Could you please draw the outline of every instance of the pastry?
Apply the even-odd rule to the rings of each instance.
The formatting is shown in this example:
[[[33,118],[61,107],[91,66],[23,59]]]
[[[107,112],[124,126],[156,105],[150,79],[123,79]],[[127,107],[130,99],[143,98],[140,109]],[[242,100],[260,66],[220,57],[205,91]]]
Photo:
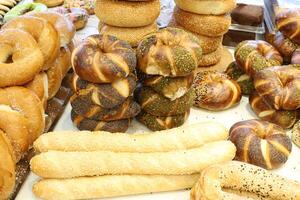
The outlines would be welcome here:
[[[279,126],[265,121],[259,120],[245,120],[247,121],[242,121],[235,124],[231,127],[229,139],[236,145],[237,151],[235,159],[241,161],[256,165],[268,169],[275,169],[283,165],[287,160],[291,152],[292,146],[291,141],[283,129]]]
[[[176,76],[186,76],[193,72],[193,71],[197,66],[201,58],[202,52],[200,44],[199,39],[191,34],[184,31],[180,29],[174,28],[167,28],[160,30],[156,34],[151,34],[141,41],[137,49],[138,67],[141,71],[149,75]]]
[[[35,2],[44,4],[48,7],[55,7],[63,4],[64,0],[34,0]]]
[[[300,91],[298,85],[300,81],[300,70],[292,66],[278,66],[276,67],[271,67],[263,70],[255,74],[254,79],[254,85],[256,90],[260,96],[264,98],[266,102],[272,106],[277,110],[295,110],[300,108],[300,97],[299,95]]]
[[[136,64],[136,56],[134,51],[128,43],[124,41],[120,40],[113,36],[105,35],[93,35],[88,37],[79,45],[75,49],[72,53],[72,57],[71,59],[72,65],[76,73],[81,79],[94,83],[110,83],[115,81],[121,78],[126,78],[129,74],[135,70]]]
[[[213,165],[203,170],[199,179],[192,189],[190,200],[200,200],[204,199],[208,200],[235,199],[237,200],[242,199],[247,199],[282,200],[300,199],[300,183],[295,181],[290,180],[256,166],[235,161]]]
[[[220,72],[214,71],[208,71],[204,72],[200,72],[196,74],[193,84],[193,88],[195,92],[196,96],[194,102],[194,106],[214,111],[225,110],[234,106],[240,102],[242,96],[240,87],[235,81],[231,79],[225,74]]]
[[[251,3],[247,4],[242,3],[238,3],[236,7],[236,8],[233,9],[231,13],[232,21],[235,24],[253,26],[261,26],[262,23],[264,19],[264,7],[261,5],[252,5]]]
[[[291,60],[292,55],[294,52],[298,47],[299,46],[288,38],[284,37],[282,33],[278,32],[277,32],[275,36],[273,44],[276,49],[281,53],[281,55],[289,61]]]
[[[89,15],[93,15],[94,14],[95,0],[64,0],[64,7],[69,9],[70,8],[81,8],[85,9],[88,13]]]

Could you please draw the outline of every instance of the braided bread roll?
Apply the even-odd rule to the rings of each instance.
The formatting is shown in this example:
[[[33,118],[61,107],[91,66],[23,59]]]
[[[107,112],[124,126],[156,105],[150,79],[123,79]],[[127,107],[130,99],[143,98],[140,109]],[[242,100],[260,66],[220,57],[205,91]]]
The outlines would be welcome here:
[[[252,109],[260,119],[276,124],[280,126],[285,129],[290,128],[296,123],[299,117],[299,111],[297,110],[286,111],[284,110],[276,110],[271,106],[267,103],[265,101],[257,92],[253,92],[249,97],[249,102]]]
[[[134,51],[128,43],[124,41],[120,40],[113,36],[105,35],[91,35],[85,39],[82,43],[77,46],[72,53],[72,57],[71,59],[72,65],[76,73],[81,79],[94,83],[110,83],[115,81],[121,78],[126,78],[130,73],[135,71],[136,65],[136,56]]]
[[[201,199],[209,200],[254,200],[258,199],[263,200],[296,200],[300,199],[300,183],[295,181],[289,180],[285,178],[258,167],[244,163],[235,161],[213,165],[203,170],[199,179],[192,189],[190,200],[203,200]]]
[[[235,81],[231,79],[225,74],[220,72],[214,71],[203,71],[205,72],[200,72],[196,74],[193,84],[193,88],[195,92],[196,96],[194,102],[194,106],[206,109],[215,111],[220,110],[224,110],[232,107],[240,101],[242,96],[240,87]]]
[[[291,60],[292,55],[294,52],[298,47],[298,45],[296,44],[288,38],[284,36],[281,32],[277,32],[274,39],[273,44],[276,49],[281,53],[281,55],[289,61]]]
[[[254,79],[254,86],[256,90],[265,100],[267,102],[277,110],[295,110],[300,108],[300,89],[298,86],[300,83],[300,70],[293,66],[279,66],[265,69],[255,74]]]
[[[231,127],[229,139],[236,145],[237,151],[235,159],[241,161],[256,165],[268,169],[274,169],[279,167],[284,164],[287,160],[291,152],[292,146],[291,141],[283,129],[279,126],[265,121],[259,120],[245,120],[247,121],[242,121],[235,124]]]

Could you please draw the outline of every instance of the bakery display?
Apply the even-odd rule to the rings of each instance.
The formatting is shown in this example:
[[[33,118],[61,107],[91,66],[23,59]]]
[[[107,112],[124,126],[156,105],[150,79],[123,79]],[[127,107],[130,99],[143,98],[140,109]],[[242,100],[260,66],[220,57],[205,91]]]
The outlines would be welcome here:
[[[68,9],[71,8],[81,8],[85,9],[88,13],[89,15],[93,15],[94,14],[95,4],[95,0],[64,0],[64,2],[63,6]]]
[[[284,130],[280,126],[265,121],[259,120],[245,120],[247,121],[242,121],[235,124],[230,128],[229,139],[235,144],[237,148],[237,152],[235,158],[237,160],[253,164],[262,167],[266,169],[275,169],[283,165],[287,160],[291,152],[292,146],[291,140],[286,134]]]
[[[193,84],[193,88],[195,92],[196,96],[194,102],[194,106],[205,109],[215,111],[225,110],[230,108],[238,104],[242,97],[241,90],[239,86],[235,81],[231,79],[225,74],[220,72],[214,71],[207,71],[203,72],[198,72],[195,77]]]
[[[199,200],[204,198],[209,200],[218,199],[274,199],[272,200],[279,199],[283,200],[298,199],[300,196],[300,183],[283,177],[256,166],[236,161],[213,165],[202,171],[200,178],[194,186],[191,192],[190,199],[193,200]]]

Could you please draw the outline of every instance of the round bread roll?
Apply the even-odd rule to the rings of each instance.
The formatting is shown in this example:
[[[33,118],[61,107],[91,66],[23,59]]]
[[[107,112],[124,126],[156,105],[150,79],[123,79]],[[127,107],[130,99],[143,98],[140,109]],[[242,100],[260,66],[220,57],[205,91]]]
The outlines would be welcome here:
[[[283,165],[287,160],[291,152],[292,146],[291,141],[283,129],[279,126],[265,121],[259,120],[245,120],[247,121],[242,121],[235,124],[231,127],[229,139],[234,143],[237,148],[237,153],[235,159],[241,161],[256,165],[268,169],[275,169]]]
[[[108,35],[91,35],[84,40],[81,44],[76,47],[72,53],[72,57],[71,59],[72,65],[76,73],[81,79],[94,83],[111,83],[121,78],[126,78],[130,73],[135,71],[136,65],[136,56],[134,51],[128,43],[122,40],[118,40],[116,37]]]
[[[198,14],[209,15],[220,15],[224,14],[229,13],[236,7],[236,1],[234,0],[175,0],[177,6],[182,9],[189,12]]]
[[[64,0],[34,0],[34,2],[41,3],[45,4],[47,7],[55,7],[63,4]]]
[[[178,115],[186,113],[187,110],[189,110],[193,103],[194,97],[194,91],[191,89],[183,96],[172,101],[169,99],[157,93],[149,87],[143,87],[137,93],[137,99],[140,104],[142,109],[146,112],[153,115],[158,116],[167,116]]]
[[[291,58],[291,64],[300,64],[300,47],[294,51]]]
[[[214,71],[207,71],[203,72],[200,72],[196,74],[193,84],[193,88],[195,92],[196,96],[194,102],[194,106],[214,111],[225,110],[234,106],[240,102],[242,96],[240,87],[235,81],[231,79],[225,74],[220,72]]]
[[[111,121],[107,122],[102,121],[98,121],[86,118],[83,118],[85,117],[79,115],[72,110],[71,113],[71,118],[74,124],[79,130],[100,131],[105,131],[113,133],[124,132],[126,132],[128,128],[131,121],[131,119],[127,119]]]
[[[239,43],[235,50],[235,58],[238,65],[242,68],[245,73],[251,76],[252,76],[257,72],[268,67],[274,66],[282,64],[283,60],[279,52],[270,44],[264,41],[256,40],[249,40]]]
[[[11,145],[9,140],[2,131],[1,129],[0,132],[0,155],[1,159],[0,166],[0,175],[1,179],[0,184],[0,199],[9,199],[10,196],[13,191],[15,184],[15,162],[13,156],[13,149]]]
[[[292,137],[291,137],[293,142],[299,147],[300,147],[300,121],[298,121],[294,126],[292,130]]]
[[[264,99],[255,91],[249,96],[249,102],[252,109],[260,119],[276,124],[280,126],[285,129],[290,128],[296,123],[299,117],[299,111],[297,110],[288,111],[282,110],[275,110],[273,107],[266,103]]]
[[[199,39],[191,34],[180,29],[174,28],[167,28],[160,30],[156,33],[148,36],[143,40],[139,44],[137,49],[138,65],[139,70],[149,75],[157,75],[177,77],[178,76],[186,76],[193,72],[201,58],[202,52],[200,44]]]
[[[200,15],[188,12],[185,11],[176,7],[174,11],[174,16],[176,21],[179,25],[192,32],[211,37],[215,37],[224,35],[228,30],[231,24],[231,19],[230,15]]]
[[[282,33],[278,32],[277,32],[274,39],[273,44],[276,49],[281,53],[281,55],[289,61],[291,60],[292,55],[294,52],[298,47],[299,46],[288,38],[284,37]]]
[[[98,30],[99,28],[99,33],[102,34],[112,35],[118,38],[119,39],[126,41],[133,47],[137,47],[139,42],[148,34],[156,32],[158,29],[158,27],[156,23],[151,24],[146,26],[133,28],[128,28],[112,26],[104,24],[100,22],[99,21]]]
[[[225,72],[229,77],[237,82],[241,89],[241,91],[243,95],[247,95],[251,94],[254,89],[254,86],[252,78],[248,75],[244,73],[242,69],[238,66],[238,65],[234,60],[228,67]]]
[[[100,21],[104,23],[112,26],[125,27],[140,27],[149,25],[154,23],[160,12],[160,0],[144,1],[135,2],[125,1],[103,0],[96,0],[95,13],[100,20]]]
[[[150,114],[143,111],[137,116],[137,120],[143,124],[148,128],[153,131],[157,131],[175,128],[180,126],[184,124],[189,115],[189,109],[186,113],[178,115],[169,116],[165,117],[161,116],[155,116]]]
[[[91,105],[80,98],[77,98],[76,94],[72,96],[70,100],[72,108],[76,113],[86,118],[95,120],[100,121],[112,121],[124,119],[134,118],[140,111],[140,106],[131,98],[126,99],[122,104],[116,107],[109,109],[104,108],[97,105]]]
[[[207,54],[203,54],[199,61],[198,66],[199,67],[208,67],[216,64],[221,60],[222,50],[223,49],[222,45],[220,45],[217,50],[211,53]]]
[[[93,84],[87,81],[82,80],[76,75],[74,76],[73,81],[73,87],[74,91],[77,95],[77,99],[78,98],[92,106],[97,105],[109,109],[118,106],[126,100],[129,96],[133,95],[133,91],[134,91],[136,87],[136,83],[137,79],[135,75],[131,74],[129,76],[123,79],[120,79],[112,83],[104,84]]]
[[[300,80],[300,70],[292,66],[278,66],[274,67],[271,67],[260,71],[255,74],[254,79],[254,86],[259,95],[264,98],[266,102],[272,106],[277,110],[295,110],[300,108],[300,86],[299,88]]]

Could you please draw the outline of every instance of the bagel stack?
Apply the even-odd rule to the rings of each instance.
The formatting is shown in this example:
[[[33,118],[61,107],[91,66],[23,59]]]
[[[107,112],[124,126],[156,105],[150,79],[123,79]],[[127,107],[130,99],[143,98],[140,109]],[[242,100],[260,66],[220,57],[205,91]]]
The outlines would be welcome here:
[[[73,84],[74,94],[71,98],[71,103],[72,109],[71,116],[72,120],[79,130],[99,130],[111,132],[126,132],[132,119],[140,112],[140,107],[137,103],[133,101],[132,95],[136,86],[136,77],[135,73],[136,65],[136,55],[134,51],[126,41],[120,40],[113,36],[107,35],[93,35],[88,37],[79,45],[74,50],[72,54],[72,65],[76,73],[73,79]]]
[[[132,47],[137,47],[139,41],[143,39],[143,37],[158,30],[158,27],[156,23],[156,20],[160,13],[160,0],[101,0],[97,0],[95,7],[95,14],[100,20],[98,28],[100,34],[105,34],[112,35],[122,40],[129,42]]]
[[[223,36],[228,30],[231,24],[231,18],[229,13],[235,8],[236,4],[235,0],[175,0],[177,6],[175,7],[173,17],[169,25],[175,27],[182,28],[193,33],[200,39],[203,52],[203,55],[199,63],[198,67],[210,67],[215,65],[220,62],[222,55],[223,49],[222,44]]]
[[[193,104],[194,92],[191,88],[193,82],[194,70],[198,67],[198,62],[201,58],[202,52],[199,39],[193,35],[180,29],[174,28],[166,28],[148,36],[139,43],[137,50],[139,79],[142,84],[136,94],[137,99],[141,106],[142,111],[136,118],[150,129],[155,131],[177,127],[183,124],[189,115],[190,108]]]

